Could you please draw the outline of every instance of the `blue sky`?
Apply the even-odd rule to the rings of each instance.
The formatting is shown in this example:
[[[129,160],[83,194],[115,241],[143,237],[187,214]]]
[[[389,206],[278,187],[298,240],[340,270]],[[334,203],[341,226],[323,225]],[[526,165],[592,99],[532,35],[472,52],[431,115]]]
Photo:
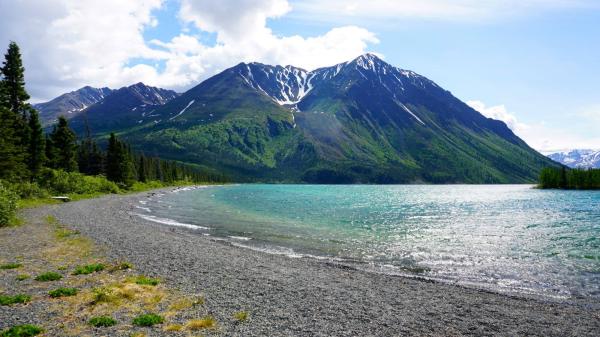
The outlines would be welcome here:
[[[218,2],[203,0],[106,0],[102,5],[92,1],[50,0],[41,4],[33,0],[26,0],[16,3],[0,0],[0,44],[16,39],[22,47],[29,77],[28,84],[34,99],[44,100],[85,85],[117,87],[141,81],[149,84],[183,91],[218,72],[241,61],[292,64],[310,69],[342,62],[365,52],[376,52],[393,65],[414,71],[428,77],[486,115],[506,121],[514,131],[536,149],[546,151],[573,148],[600,148],[600,2],[592,0],[454,0],[374,0],[368,1],[336,0],[222,0]],[[14,28],[16,20],[32,20],[26,35]]]

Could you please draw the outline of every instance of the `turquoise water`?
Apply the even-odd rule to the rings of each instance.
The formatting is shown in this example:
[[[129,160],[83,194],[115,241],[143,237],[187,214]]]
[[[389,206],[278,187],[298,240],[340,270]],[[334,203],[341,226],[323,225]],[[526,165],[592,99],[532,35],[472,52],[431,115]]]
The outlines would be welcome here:
[[[335,260],[369,270],[393,274],[412,275],[503,292],[521,293],[561,298],[600,299],[600,191],[559,191],[537,190],[525,185],[404,185],[388,186],[366,185],[234,185],[185,190],[156,196],[139,205],[138,214],[151,220],[173,225],[190,226],[202,234],[229,241],[234,244],[277,254]]]

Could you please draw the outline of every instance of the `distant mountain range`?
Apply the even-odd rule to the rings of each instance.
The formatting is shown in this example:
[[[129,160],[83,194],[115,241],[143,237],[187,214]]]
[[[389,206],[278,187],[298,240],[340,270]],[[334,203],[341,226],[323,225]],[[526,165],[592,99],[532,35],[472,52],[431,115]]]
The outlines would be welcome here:
[[[47,126],[54,123],[59,116],[63,115],[72,121],[76,127],[80,124],[84,124],[85,115],[98,120],[92,122],[96,125],[106,121],[110,125],[117,123],[122,126],[123,120],[138,117],[138,112],[149,111],[156,107],[164,104],[179,95],[175,91],[147,86],[142,83],[138,83],[133,85],[116,90],[108,88],[95,88],[87,86],[72,92],[64,94],[48,102],[33,105],[39,111],[42,124]],[[127,110],[136,112],[131,114],[125,114]],[[82,113],[86,109],[86,114]]]
[[[600,168],[600,150],[580,149],[566,151],[549,154],[548,153],[548,157],[555,161],[563,164],[570,167],[575,168]]]
[[[559,165],[532,149],[502,122],[485,117],[430,80],[413,72],[394,67],[372,54],[365,54],[351,61],[310,71],[291,66],[274,66],[257,63],[241,63],[206,80],[181,95],[155,88],[151,91],[163,98],[152,102],[144,100],[153,95],[138,85],[120,89],[73,116],[70,123],[81,134],[87,124],[96,137],[105,137],[107,132],[116,131],[137,149],[163,157],[197,164],[228,175],[237,181],[340,183],[519,183],[535,181],[542,167]]]

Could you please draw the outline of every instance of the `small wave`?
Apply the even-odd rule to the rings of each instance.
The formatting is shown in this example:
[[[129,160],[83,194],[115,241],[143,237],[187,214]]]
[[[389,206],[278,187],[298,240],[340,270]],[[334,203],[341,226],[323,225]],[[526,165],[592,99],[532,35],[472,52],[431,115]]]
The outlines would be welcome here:
[[[141,209],[147,212],[151,212],[151,209],[147,208],[149,207],[135,206],[135,208]]]
[[[208,230],[211,228],[201,226],[184,223],[178,222],[174,220],[166,218],[160,218],[155,216],[136,213],[131,213],[143,219],[154,222],[168,225],[193,229],[199,229]]]
[[[248,241],[252,239],[251,238],[242,236],[227,236],[232,239],[244,241]]]

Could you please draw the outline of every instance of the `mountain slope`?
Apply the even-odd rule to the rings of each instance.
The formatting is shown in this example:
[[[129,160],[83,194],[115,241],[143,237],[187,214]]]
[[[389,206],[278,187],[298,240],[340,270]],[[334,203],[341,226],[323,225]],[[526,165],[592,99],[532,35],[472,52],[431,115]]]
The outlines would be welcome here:
[[[34,108],[39,111],[41,121],[44,126],[54,123],[60,115],[64,115],[69,119],[75,116],[88,107],[102,100],[113,92],[113,90],[108,88],[95,88],[88,86],[79,89],[59,96],[50,101],[33,105]]]
[[[548,157],[553,160],[560,163],[573,168],[600,168],[600,151],[596,150],[578,150],[574,150],[549,154]]]
[[[81,133],[86,130],[86,126],[89,126],[90,130],[95,133],[101,133],[121,130],[133,127],[139,124],[153,120],[153,111],[178,96],[176,92],[169,90],[147,86],[142,83],[138,83],[133,85],[115,90],[109,95],[102,100],[87,108],[72,118],[70,122],[72,127],[76,132]]]
[[[374,55],[366,54],[351,61],[309,72],[300,68],[241,63],[207,80],[152,112],[152,120],[143,120],[137,127],[121,131],[137,148],[174,159],[192,162],[219,170],[239,180],[254,181],[399,183],[414,182],[456,183],[486,183],[533,182],[542,167],[558,165],[530,148],[502,122],[484,117],[430,80],[413,72],[391,66]]]

